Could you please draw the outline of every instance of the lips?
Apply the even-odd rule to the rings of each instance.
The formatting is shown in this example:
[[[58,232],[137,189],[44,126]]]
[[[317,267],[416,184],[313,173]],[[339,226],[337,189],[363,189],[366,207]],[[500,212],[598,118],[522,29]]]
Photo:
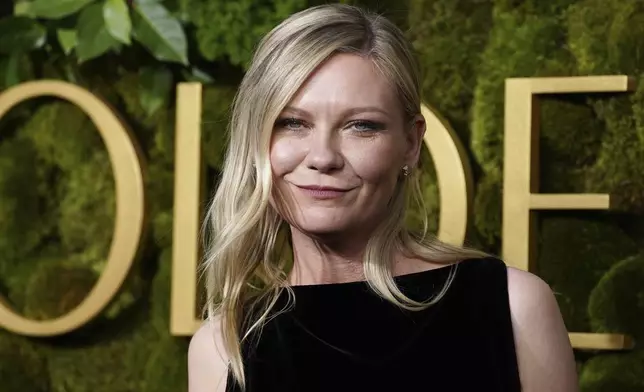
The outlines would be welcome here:
[[[297,185],[297,187],[303,189],[307,190],[322,191],[346,192],[350,189],[332,187],[328,186],[308,185],[302,185],[304,186]]]
[[[302,191],[306,195],[315,199],[332,199],[341,197],[351,190],[351,188],[339,188],[326,186],[312,185],[296,185],[296,187]]]

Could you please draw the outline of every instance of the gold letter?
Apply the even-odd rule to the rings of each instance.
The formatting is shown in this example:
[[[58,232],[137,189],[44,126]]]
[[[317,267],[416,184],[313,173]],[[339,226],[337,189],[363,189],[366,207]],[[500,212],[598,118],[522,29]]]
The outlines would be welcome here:
[[[467,155],[456,133],[449,127],[448,122],[435,111],[422,104],[421,111],[426,120],[427,126],[424,141],[428,148],[436,169],[440,195],[440,214],[438,238],[442,241],[456,245],[462,245],[465,239],[467,228],[467,221],[470,211],[473,179]]]
[[[633,91],[633,80],[625,76],[594,76],[588,77],[534,78],[506,79],[505,108],[503,211],[502,254],[510,266],[533,272],[536,258],[536,250],[534,236],[534,210],[572,209],[583,210],[608,210],[611,202],[608,194],[540,194],[538,181],[539,153],[538,94],[613,92]],[[571,333],[570,336],[573,347],[591,349],[623,349],[631,346],[630,339],[625,335]]]
[[[200,325],[196,312],[197,277],[196,275],[199,256],[198,239],[200,223],[201,183],[201,128],[202,86],[198,83],[181,83],[178,87],[177,96],[174,203],[173,234],[173,253],[171,315],[170,329],[172,335],[191,336]]]
[[[0,326],[16,333],[32,336],[51,336],[66,333],[80,327],[101,312],[117,292],[128,273],[136,255],[144,223],[144,191],[140,157],[134,145],[134,141],[121,123],[107,105],[86,90],[68,83],[57,81],[37,81],[25,83],[10,89],[0,95],[0,118],[14,106],[28,99],[41,96],[55,96],[70,101],[82,109],[91,119],[98,129],[105,143],[115,175],[116,199],[116,210],[115,229],[106,265],[97,283],[82,303],[68,313],[55,319],[43,321],[29,320],[12,311],[4,300],[0,297]]]

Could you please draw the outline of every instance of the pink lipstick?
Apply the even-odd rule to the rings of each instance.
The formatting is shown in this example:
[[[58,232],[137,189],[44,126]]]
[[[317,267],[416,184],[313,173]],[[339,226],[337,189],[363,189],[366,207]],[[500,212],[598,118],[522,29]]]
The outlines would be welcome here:
[[[312,185],[308,185],[306,186],[297,186],[302,192],[310,197],[317,199],[329,199],[338,198],[342,196],[347,193],[351,189],[346,189],[331,187]]]

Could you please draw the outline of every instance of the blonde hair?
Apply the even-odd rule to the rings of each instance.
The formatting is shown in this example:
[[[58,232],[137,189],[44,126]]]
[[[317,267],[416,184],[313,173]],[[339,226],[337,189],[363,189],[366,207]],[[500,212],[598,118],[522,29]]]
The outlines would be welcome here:
[[[244,389],[245,381],[241,344],[276,314],[274,308],[279,296],[286,290],[291,304],[295,298],[287,283],[287,260],[279,255],[280,234],[286,222],[270,203],[272,192],[272,174],[269,159],[269,145],[275,121],[309,75],[334,53],[351,53],[371,59],[376,67],[396,88],[406,116],[411,119],[419,113],[421,104],[418,70],[409,44],[400,30],[386,18],[353,6],[334,4],[313,7],[292,15],[266,35],[260,43],[235,97],[229,129],[230,140],[219,184],[208,210],[204,228],[207,241],[202,269],[206,276],[207,296],[206,310],[209,321],[219,317],[221,336],[234,380]],[[422,303],[411,300],[398,289],[392,276],[391,263],[396,251],[435,262],[454,262],[467,258],[484,256],[483,252],[445,244],[427,235],[426,229],[419,235],[412,234],[404,225],[407,200],[422,204],[418,176],[412,175],[401,181],[391,200],[391,213],[374,232],[367,245],[364,260],[364,278],[376,293],[403,308],[413,310],[423,309],[439,300],[451,282],[452,274],[443,288],[431,301]]]

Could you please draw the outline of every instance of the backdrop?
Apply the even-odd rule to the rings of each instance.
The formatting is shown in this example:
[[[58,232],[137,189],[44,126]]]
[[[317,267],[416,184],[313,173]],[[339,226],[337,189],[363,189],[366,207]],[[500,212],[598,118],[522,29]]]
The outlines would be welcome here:
[[[539,211],[537,273],[554,288],[569,331],[625,333],[637,339],[644,336],[644,89],[644,40],[644,3],[638,0],[395,0],[353,2],[387,14],[404,29],[418,51],[423,68],[423,99],[449,121],[466,147],[474,170],[475,196],[468,242],[494,253],[500,254],[505,78],[515,77],[629,74],[638,82],[634,93],[545,96],[541,109],[540,191],[556,193],[610,193],[618,203],[610,212]],[[285,17],[314,3],[303,0],[32,0],[3,5],[0,32],[0,90],[29,80],[62,79],[83,87],[109,102],[133,131],[147,163],[145,182],[149,221],[141,255],[116,298],[98,318],[79,330],[53,338],[27,338],[0,329],[0,391],[69,392],[187,391],[186,355],[188,338],[170,336],[169,317],[173,205],[175,86],[181,81],[203,82],[203,151],[208,177],[205,193],[210,193],[221,163],[228,106],[258,38]],[[63,100],[39,98],[18,105],[0,119],[0,292],[19,313],[39,321],[63,315],[83,300],[102,271],[112,237],[115,206],[114,179],[105,147],[91,120],[80,109]],[[637,345],[632,351],[576,351],[583,391],[644,391],[644,350]],[[429,154],[423,155],[425,197],[430,209],[433,230],[437,230],[438,192]]]

